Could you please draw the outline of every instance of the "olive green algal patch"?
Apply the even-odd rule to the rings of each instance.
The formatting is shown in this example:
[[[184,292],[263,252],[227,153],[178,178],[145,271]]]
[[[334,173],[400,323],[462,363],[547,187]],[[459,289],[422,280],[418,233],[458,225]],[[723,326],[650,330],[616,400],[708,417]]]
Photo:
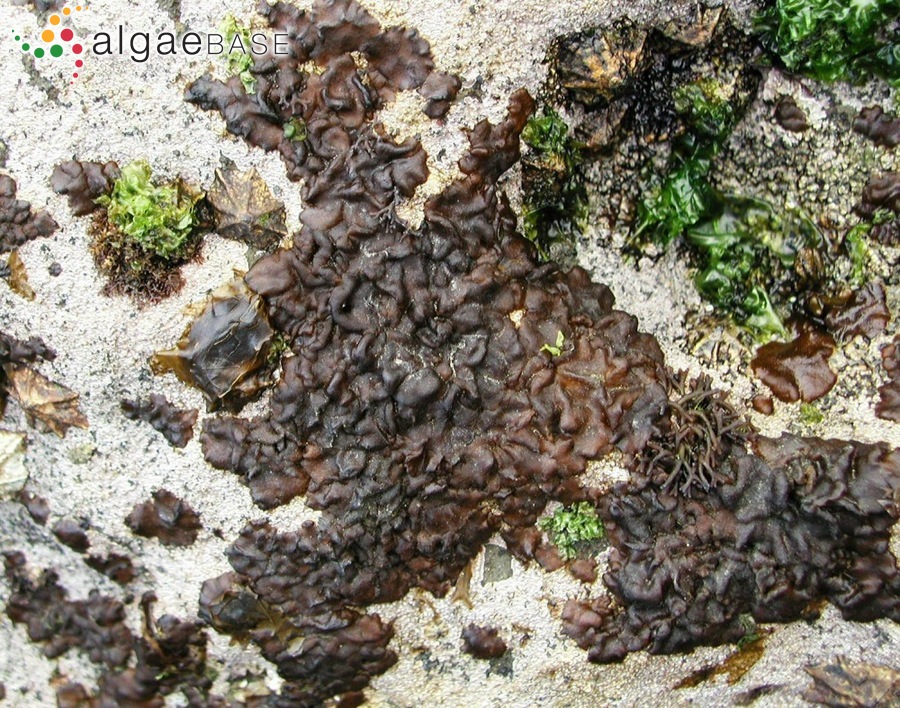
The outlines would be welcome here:
[[[821,243],[821,235],[809,219],[802,214],[790,212],[779,214],[773,206],[761,201],[721,194],[711,185],[712,164],[741,117],[723,84],[712,77],[701,77],[674,90],[672,96],[675,108],[686,129],[673,142],[668,170],[660,186],[639,203],[637,221],[630,240],[639,248],[650,242],[664,249],[681,236],[690,249],[698,270],[694,283],[703,297],[761,338],[786,334],[781,318],[773,306],[770,291],[773,273],[792,267],[798,251]]]
[[[559,114],[551,108],[546,108],[542,115],[530,118],[522,134],[522,141],[531,149],[523,158],[523,207],[522,226],[524,235],[537,247],[542,260],[549,260],[551,247],[557,243],[573,243],[576,235],[582,232],[587,224],[588,210],[587,196],[583,177],[578,168],[582,162],[581,147],[570,135],[569,127]]]

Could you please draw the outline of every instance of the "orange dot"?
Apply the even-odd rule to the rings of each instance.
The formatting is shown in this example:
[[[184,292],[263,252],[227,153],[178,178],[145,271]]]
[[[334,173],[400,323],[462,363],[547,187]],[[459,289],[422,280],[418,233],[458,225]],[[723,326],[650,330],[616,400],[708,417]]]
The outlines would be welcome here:
[[[76,6],[76,11],[79,11],[83,8],[80,6]]]
[[[41,35],[41,39],[45,42],[50,42],[54,40],[55,36],[54,32],[49,29],[45,29]]]
[[[60,19],[58,15],[52,15],[49,19],[50,24],[53,25],[57,25],[60,23]]]
[[[62,12],[63,12],[63,14],[68,16],[70,14],[71,10],[68,8],[64,8]]]

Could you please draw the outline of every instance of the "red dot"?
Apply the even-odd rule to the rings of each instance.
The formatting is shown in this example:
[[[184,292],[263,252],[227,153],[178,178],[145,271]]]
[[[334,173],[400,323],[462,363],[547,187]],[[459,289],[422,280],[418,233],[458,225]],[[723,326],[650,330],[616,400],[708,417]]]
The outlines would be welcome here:
[[[79,59],[75,61],[75,66],[80,68],[81,67],[83,66],[83,61]]]
[[[76,78],[78,77],[78,73],[76,72],[77,73],[73,73],[73,77]]]
[[[83,48],[81,44],[75,44],[72,46],[72,50],[74,54],[79,54],[82,52]]]
[[[72,30],[68,28],[66,28],[61,31],[60,36],[62,40],[66,41],[70,41],[74,36]]]

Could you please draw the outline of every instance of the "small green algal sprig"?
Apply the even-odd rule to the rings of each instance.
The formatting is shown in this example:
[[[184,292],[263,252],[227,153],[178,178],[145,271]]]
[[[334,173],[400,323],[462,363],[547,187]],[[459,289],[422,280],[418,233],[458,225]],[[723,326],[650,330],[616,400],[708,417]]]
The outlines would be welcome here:
[[[605,532],[602,522],[593,506],[587,502],[579,502],[572,506],[560,508],[551,515],[538,521],[538,528],[548,532],[552,541],[557,547],[562,557],[566,560],[573,560],[577,555],[577,545],[583,543],[598,540],[604,538]]]
[[[814,405],[807,403],[800,403],[800,417],[803,422],[808,425],[816,425],[824,421],[825,417],[823,413]]]
[[[284,137],[293,142],[303,142],[308,136],[306,124],[302,119],[293,118],[283,125]]]
[[[169,260],[176,260],[182,256],[197,222],[194,208],[201,195],[189,191],[179,182],[157,185],[152,182],[150,165],[144,161],[136,161],[122,168],[121,175],[115,182],[111,194],[101,196],[96,202],[106,209],[108,220],[113,226],[146,251]]]
[[[549,353],[553,357],[561,356],[565,343],[565,337],[562,331],[558,331],[556,339],[555,345],[545,344],[541,347],[540,351]]]

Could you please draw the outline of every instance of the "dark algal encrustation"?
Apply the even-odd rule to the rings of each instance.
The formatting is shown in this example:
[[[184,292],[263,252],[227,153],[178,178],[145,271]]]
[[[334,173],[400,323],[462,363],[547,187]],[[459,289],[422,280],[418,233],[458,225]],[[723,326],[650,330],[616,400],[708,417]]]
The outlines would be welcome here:
[[[427,179],[426,155],[415,137],[397,143],[375,120],[377,110],[399,90],[424,89],[435,76],[428,46],[414,31],[384,30],[354,1],[323,0],[306,13],[283,3],[261,6],[272,28],[289,36],[290,56],[258,56],[251,70],[259,88],[249,96],[237,76],[224,83],[203,77],[187,88],[186,100],[221,113],[231,132],[268,151],[279,151],[291,178],[302,182],[302,227],[289,247],[259,260],[244,278],[249,289],[263,298],[271,325],[291,347],[265,413],[255,418],[225,416],[205,421],[200,443],[210,464],[239,474],[260,508],[272,508],[301,495],[322,516],[286,532],[263,520],[249,524],[228,552],[234,571],[204,584],[200,613],[218,630],[253,640],[286,680],[280,699],[284,705],[305,705],[364,688],[370,677],[395,664],[391,626],[361,608],[398,599],[415,586],[443,596],[491,534],[500,531],[514,554],[557,568],[564,560],[548,550],[534,524],[550,499],[571,503],[590,499],[613,530],[614,560],[607,582],[624,608],[570,606],[568,631],[600,661],[649,645],[660,652],[737,639],[740,613],[754,612],[762,619],[793,619],[812,601],[831,597],[849,617],[897,616],[898,575],[885,538],[896,516],[897,452],[855,443],[757,440],[758,454],[744,450],[748,429],[708,382],[682,383],[668,404],[669,378],[656,340],[637,331],[634,318],[613,308],[612,294],[577,268],[565,273],[553,264],[538,265],[533,247],[515,232],[515,217],[496,182],[519,158],[519,135],[534,106],[522,90],[511,96],[507,118],[496,126],[484,120],[468,132],[470,147],[459,163],[463,177],[426,202],[424,223],[412,229],[397,217],[395,207]],[[589,461],[615,449],[645,462],[644,474],[606,499],[577,481]],[[678,442],[706,425],[714,438],[701,452],[686,454]],[[656,447],[639,458],[651,437]]]
[[[880,399],[876,406],[876,415],[881,418],[900,423],[900,335],[896,335],[893,341],[889,344],[884,346],[881,351],[882,363],[887,380],[879,389]]]
[[[262,9],[275,29],[290,36],[291,57],[259,57],[253,69],[259,91],[248,96],[237,78],[223,84],[204,77],[187,88],[187,100],[222,112],[230,131],[267,150],[279,150],[292,178],[304,180],[302,226],[291,247],[259,260],[244,279],[266,302],[270,323],[287,338],[292,348],[266,414],[254,419],[227,417],[206,421],[200,441],[211,464],[240,474],[258,504],[266,509],[305,494],[309,505],[324,512],[319,521],[285,533],[262,521],[248,525],[228,555],[247,592],[285,621],[277,633],[264,625],[249,633],[288,681],[283,699],[305,703],[364,687],[370,676],[394,664],[390,625],[355,608],[399,599],[415,585],[443,595],[495,530],[532,527],[549,499],[576,500],[585,463],[618,447],[629,452],[641,448],[665,402],[663,357],[654,339],[637,331],[635,318],[613,309],[613,295],[578,268],[565,274],[552,265],[538,267],[532,247],[515,233],[515,217],[495,182],[519,157],[519,134],[533,107],[524,91],[511,97],[508,117],[496,127],[484,120],[469,132],[470,151],[459,161],[463,177],[426,203],[424,224],[414,230],[397,218],[394,207],[427,179],[426,156],[417,139],[394,142],[374,120],[376,109],[396,92],[426,86],[433,66],[427,44],[411,30],[384,31],[356,2],[319,2],[309,14],[281,3]],[[282,126],[295,119],[306,125],[305,141],[287,139]],[[361,71],[349,53],[358,51],[369,63]],[[558,356],[543,347],[564,338]],[[322,73],[297,70],[310,59]]]
[[[717,644],[741,639],[747,631],[740,615],[749,614],[758,622],[786,621],[809,617],[823,598],[835,603],[846,619],[866,621],[884,617],[900,620],[900,576],[894,556],[888,550],[891,528],[900,515],[900,452],[887,446],[784,435],[779,439],[759,438],[754,441],[755,455],[735,447],[719,467],[720,483],[701,497],[690,498],[668,492],[654,484],[635,481],[622,485],[600,502],[600,513],[613,548],[605,582],[612,594],[587,601],[570,600],[564,610],[565,632],[586,649],[592,662],[621,660],[627,653],[647,648],[653,653],[685,651],[699,644]]]
[[[853,122],[853,130],[871,140],[875,145],[891,149],[900,144],[900,118],[885,114],[880,106],[870,106],[862,109]]]
[[[872,222],[871,233],[872,237],[884,244],[893,246],[900,243],[900,171],[891,171],[879,174],[874,174],[867,182],[863,190],[860,201],[856,207],[856,212],[866,220]]]
[[[181,410],[175,407],[162,395],[153,393],[145,400],[133,400],[123,399],[120,404],[123,414],[131,420],[140,420],[148,423],[176,448],[184,448],[193,436],[193,428],[198,416],[198,411],[194,409]]]
[[[132,706],[144,708],[160,708],[165,705],[164,697],[179,691],[189,706],[207,707],[226,706],[225,700],[209,693],[212,684],[206,665],[206,635],[200,623],[181,620],[170,615],[154,618],[152,614],[153,593],[145,593],[141,599],[142,625],[140,632],[134,634],[127,624],[125,606],[117,599],[93,589],[86,600],[70,600],[56,573],[48,570],[33,576],[22,553],[7,553],[5,557],[5,575],[11,591],[4,611],[13,622],[25,624],[30,640],[42,644],[45,657],[56,658],[77,647],[92,663],[106,666],[96,691],[90,691],[79,683],[62,683],[57,689],[57,704],[62,708],[82,708],[86,706]]]
[[[0,174],[0,253],[9,252],[36,238],[49,236],[55,232],[58,226],[51,216],[44,210],[34,211],[29,203],[16,198],[17,186],[15,181],[9,176]]]
[[[199,515],[191,506],[166,489],[160,489],[152,493],[152,500],[135,505],[125,520],[126,524],[135,534],[149,538],[158,538],[163,545],[174,546],[188,546],[193,544],[202,528]]]

